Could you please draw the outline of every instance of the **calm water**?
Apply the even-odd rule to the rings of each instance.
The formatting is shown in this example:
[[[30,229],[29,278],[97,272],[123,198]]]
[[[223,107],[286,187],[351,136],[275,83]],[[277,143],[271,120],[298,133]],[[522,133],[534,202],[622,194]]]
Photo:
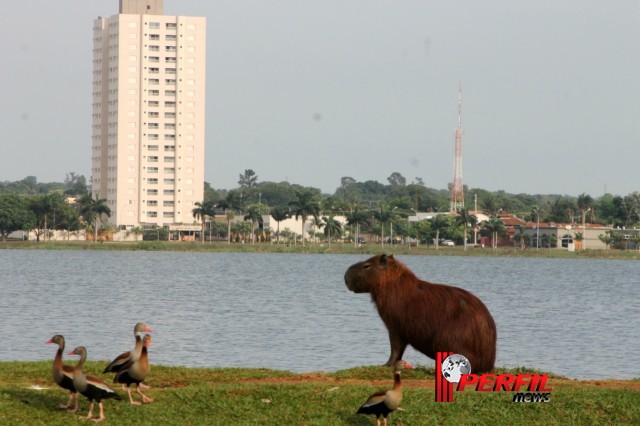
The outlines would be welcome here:
[[[359,365],[381,364],[387,360],[389,349],[387,334],[367,294],[356,295],[347,290],[342,277],[347,267],[367,256],[348,255],[55,251],[0,250],[0,328],[3,338],[0,361],[53,359],[54,348],[42,343],[56,333],[64,334],[70,351],[76,345],[86,345],[90,359],[109,360],[133,346],[133,324],[143,320],[155,330],[150,356],[156,364],[213,367],[245,366],[284,369],[300,372],[331,371]],[[634,261],[402,256],[401,260],[423,279],[460,286],[477,294],[491,310],[498,326],[498,366],[529,366],[576,378],[640,378],[640,348],[638,331],[640,324],[640,264]],[[410,349],[404,358],[413,363],[428,364],[434,362]]]

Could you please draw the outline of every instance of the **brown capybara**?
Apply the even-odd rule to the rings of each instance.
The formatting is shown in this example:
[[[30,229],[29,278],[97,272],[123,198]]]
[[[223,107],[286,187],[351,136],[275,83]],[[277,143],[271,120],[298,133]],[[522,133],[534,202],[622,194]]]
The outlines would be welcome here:
[[[378,255],[353,265],[345,272],[345,282],[348,289],[356,293],[371,293],[371,298],[388,330],[391,347],[391,355],[386,365],[390,366],[401,359],[408,344],[434,360],[437,352],[450,351],[468,357],[473,373],[480,373],[492,370],[495,362],[497,333],[495,323],[489,311],[479,298],[467,291],[456,287],[426,282],[417,278],[413,272],[391,255]]]

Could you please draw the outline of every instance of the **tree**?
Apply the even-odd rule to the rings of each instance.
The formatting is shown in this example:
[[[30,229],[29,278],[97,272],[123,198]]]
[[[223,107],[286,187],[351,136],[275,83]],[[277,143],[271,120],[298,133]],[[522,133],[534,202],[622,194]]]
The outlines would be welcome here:
[[[489,220],[485,221],[482,225],[483,229],[490,233],[492,240],[492,248],[495,250],[497,247],[497,238],[499,234],[504,234],[505,228],[503,221],[499,218],[493,215]]]
[[[135,235],[134,236],[135,241],[139,241],[138,240],[139,235],[143,235],[144,233],[144,228],[143,228],[139,226],[138,227],[134,227],[130,229],[127,231],[127,235],[131,234]]]
[[[318,230],[322,229],[324,227],[325,223],[319,216],[316,216],[312,218],[312,225],[314,228],[314,233],[315,241],[317,244],[317,238]],[[319,212],[321,210],[318,210],[318,214]]]
[[[193,216],[196,220],[200,220],[202,228],[201,235],[201,242],[204,243],[205,228],[206,220],[207,216],[215,216],[214,203],[211,201],[204,201],[202,202],[195,202],[195,207],[192,211]]]
[[[317,219],[319,212],[319,204],[314,193],[309,190],[303,191],[296,191],[296,195],[297,199],[290,202],[289,204],[293,211],[292,212],[295,216],[296,221],[300,217],[302,221],[302,244],[304,247],[305,241],[305,225],[307,217],[310,215]]]
[[[242,192],[243,193],[250,189],[254,187],[257,181],[258,177],[252,169],[246,169],[243,174],[240,174],[238,183]]]
[[[35,217],[32,212],[28,207],[26,199],[18,195],[11,193],[6,194],[0,194],[0,238],[4,242],[10,233],[17,231],[31,229],[35,223]]]
[[[331,244],[331,238],[340,236],[342,233],[342,227],[341,223],[334,218],[332,214],[327,217],[323,217],[322,219],[324,222],[324,234],[328,239],[329,248]]]
[[[360,227],[369,225],[370,222],[369,215],[366,211],[360,210],[357,205],[356,207],[347,217],[347,224],[350,226],[355,226],[355,232],[352,234],[355,234],[354,243],[357,247],[360,233]]]
[[[80,214],[86,222],[90,224],[93,223],[94,233],[94,242],[97,242],[98,236],[99,221],[102,222],[102,215],[111,216],[111,211],[107,204],[107,199],[99,199],[96,194],[96,199],[93,199],[91,195],[86,194],[78,201]]]
[[[406,178],[402,176],[399,172],[393,172],[387,179],[389,183],[393,186],[405,186],[406,184]]]
[[[458,215],[456,219],[457,224],[462,226],[463,228],[464,250],[467,251],[467,231],[468,227],[474,228],[477,224],[478,220],[476,216],[469,213],[468,209],[463,209],[465,210],[457,211]]]
[[[436,243],[436,250],[440,249],[439,248],[439,242],[441,230],[442,231],[449,228],[450,224],[448,220],[444,215],[438,214],[432,219],[431,224],[431,229],[435,231],[436,235],[435,239]]]
[[[289,213],[288,208],[280,206],[281,207],[273,207],[271,210],[271,216],[277,223],[276,241],[279,245],[280,233],[280,222],[285,220],[289,218]]]
[[[56,208],[59,200],[57,198],[54,194],[48,194],[36,196],[32,199],[31,208],[36,218],[36,238],[39,242],[41,234],[45,241],[47,239],[48,227],[48,218],[52,215]]]
[[[77,197],[81,197],[90,193],[89,188],[86,182],[86,179],[84,175],[79,175],[74,172],[69,172],[66,176],[64,183],[65,183],[65,187],[64,194],[70,196]]]
[[[257,223],[262,226],[263,221],[259,204],[252,204],[247,207],[246,211],[246,215],[244,217],[245,222],[247,220],[251,222],[250,237],[252,244],[255,243],[255,224]]]

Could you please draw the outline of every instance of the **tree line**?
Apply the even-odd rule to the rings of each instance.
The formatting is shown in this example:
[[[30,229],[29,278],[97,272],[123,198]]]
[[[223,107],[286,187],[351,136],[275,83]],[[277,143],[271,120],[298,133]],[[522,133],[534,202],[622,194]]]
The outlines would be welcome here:
[[[251,241],[255,241],[257,232],[264,237],[265,231],[261,228],[263,215],[270,214],[277,224],[275,235],[281,237],[280,222],[291,216],[313,224],[312,237],[337,240],[347,233],[353,241],[361,241],[360,234],[373,235],[381,242],[391,242],[391,235],[410,238],[420,241],[438,240],[444,238],[466,241],[467,228],[455,223],[455,218],[442,217],[446,224],[429,221],[410,223],[407,218],[419,212],[446,212],[449,208],[449,190],[428,188],[419,177],[410,183],[398,172],[391,173],[386,184],[375,181],[360,182],[350,177],[343,177],[333,194],[323,194],[319,189],[286,182],[260,181],[253,169],[247,169],[239,175],[238,186],[232,189],[215,189],[205,181],[203,199],[192,211],[193,217],[203,223],[202,238],[207,231],[231,242],[232,235],[249,234]],[[0,182],[0,233],[3,238],[15,230],[33,230],[37,238],[46,238],[47,232],[56,229],[74,232],[80,229],[89,229],[97,233],[98,219],[110,216],[105,200],[92,200],[86,177],[70,172],[62,183],[39,183],[33,175],[17,182]],[[504,192],[465,187],[465,199],[466,211],[477,209],[496,219],[499,214],[513,214],[528,222],[577,224],[586,223],[599,223],[617,228],[636,227],[640,222],[640,194],[636,191],[625,196],[608,194],[595,198],[584,193],[577,196],[550,194],[511,194]],[[494,239],[501,231],[487,229],[500,226],[495,222],[478,231]],[[204,219],[217,215],[226,216],[226,224],[215,223]],[[335,219],[337,215],[346,216],[349,233]],[[64,202],[65,197],[73,197],[79,201],[74,206]],[[144,229],[136,229],[135,234],[144,233]],[[161,237],[159,229],[154,235]]]

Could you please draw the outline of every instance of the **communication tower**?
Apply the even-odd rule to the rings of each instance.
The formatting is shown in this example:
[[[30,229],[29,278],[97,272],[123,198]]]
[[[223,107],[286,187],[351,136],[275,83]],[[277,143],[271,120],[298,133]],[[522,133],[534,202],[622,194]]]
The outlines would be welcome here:
[[[450,189],[450,212],[455,212],[464,209],[464,191],[462,173],[462,141],[464,132],[461,125],[462,91],[461,83],[459,84],[458,103],[458,124],[454,134],[454,179]]]

